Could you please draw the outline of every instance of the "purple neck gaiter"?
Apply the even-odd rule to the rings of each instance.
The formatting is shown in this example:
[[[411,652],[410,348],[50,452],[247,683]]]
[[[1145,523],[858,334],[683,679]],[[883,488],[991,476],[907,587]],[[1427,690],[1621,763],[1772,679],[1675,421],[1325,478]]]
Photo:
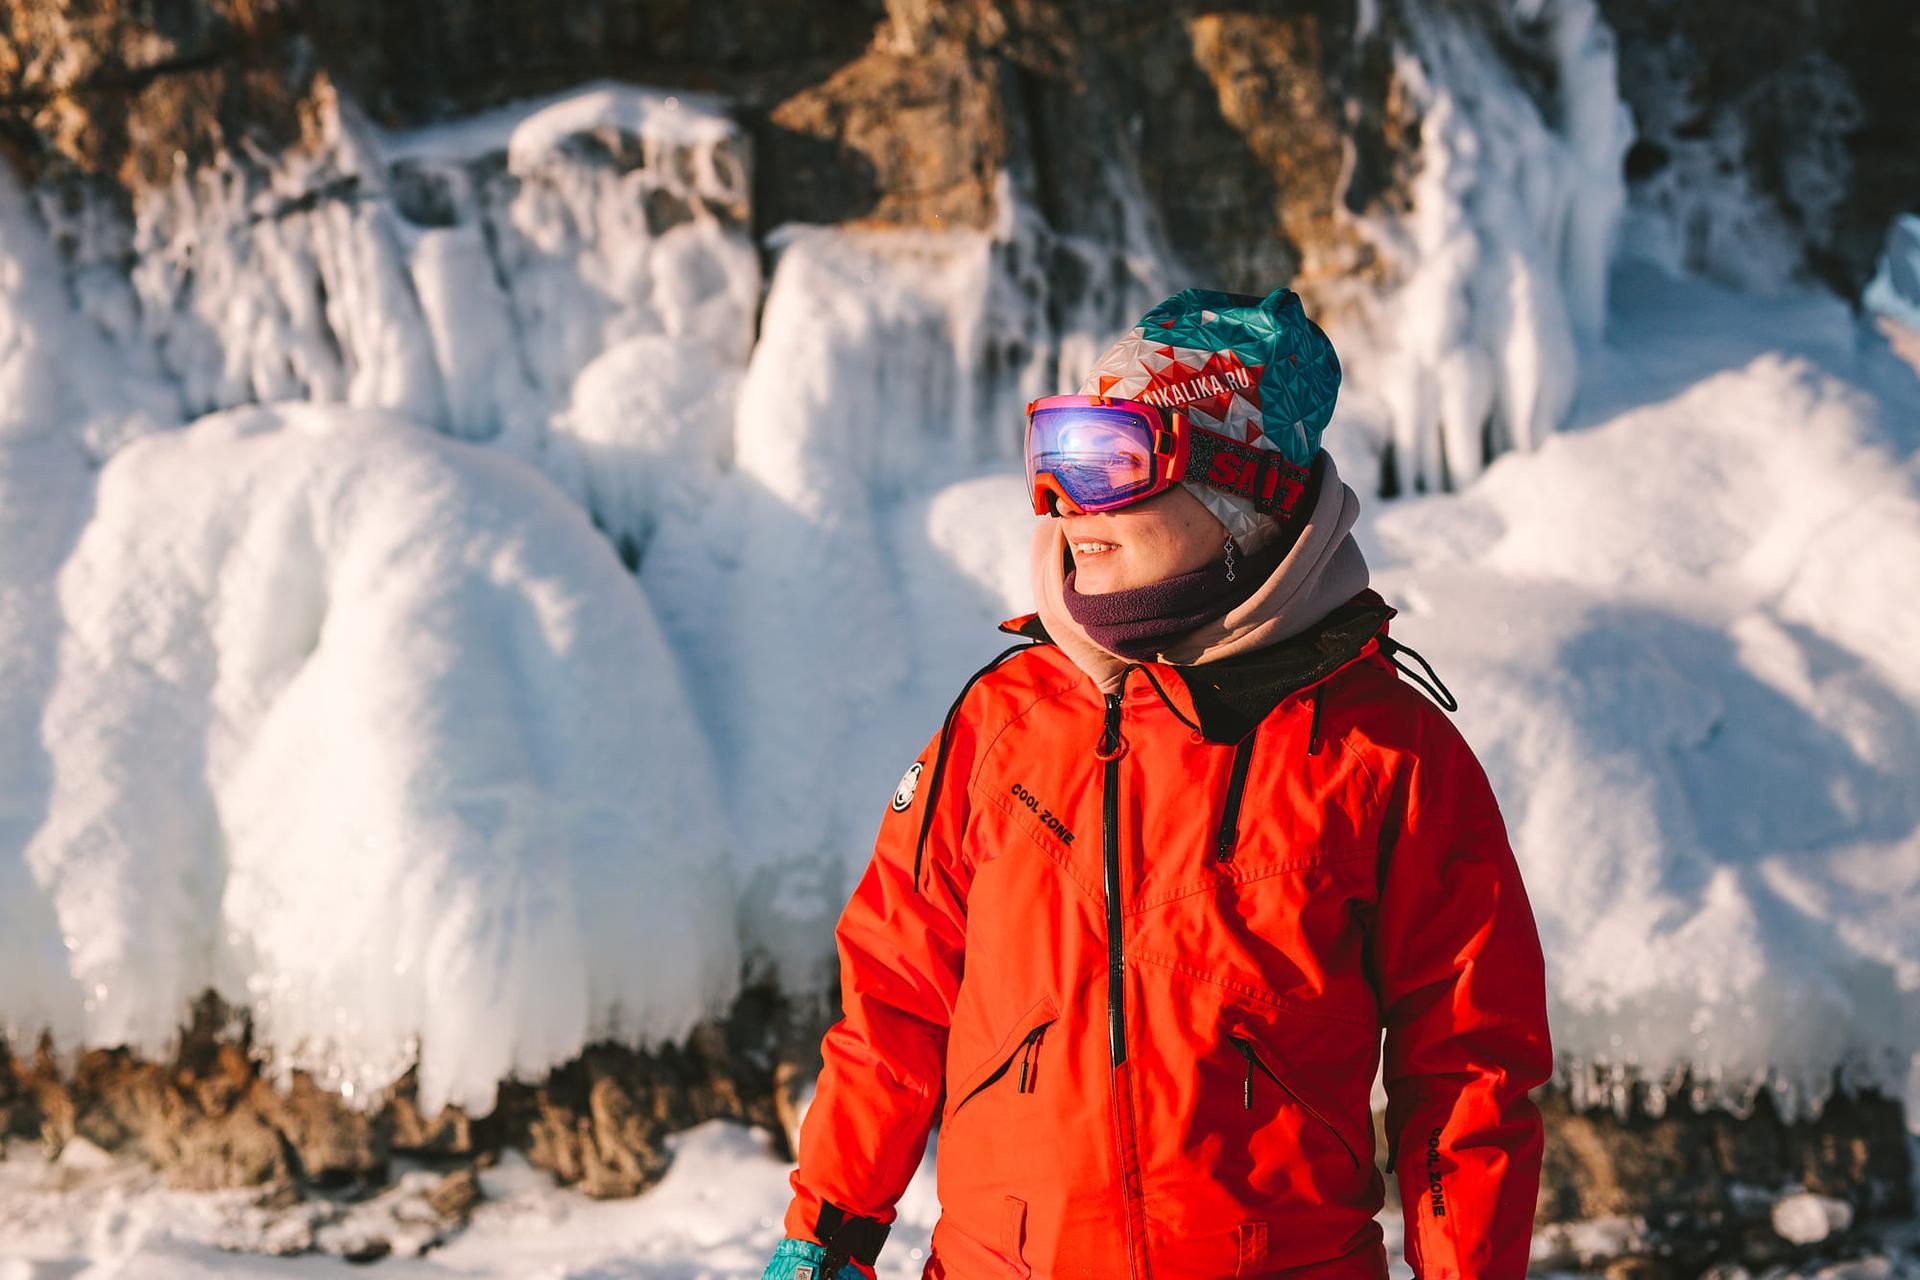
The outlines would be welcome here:
[[[1200,569],[1135,588],[1100,594],[1080,594],[1075,589],[1075,568],[1067,569],[1062,596],[1068,613],[1099,646],[1128,659],[1147,659],[1164,647],[1165,643],[1245,602],[1276,569],[1291,544],[1291,539],[1281,535],[1259,553],[1235,556],[1234,581],[1227,581],[1224,554]]]

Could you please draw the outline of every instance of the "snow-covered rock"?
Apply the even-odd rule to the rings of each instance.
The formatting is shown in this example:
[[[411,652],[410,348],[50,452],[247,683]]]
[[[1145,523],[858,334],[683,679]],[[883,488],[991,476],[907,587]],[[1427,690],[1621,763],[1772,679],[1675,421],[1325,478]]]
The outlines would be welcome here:
[[[1687,1065],[1702,1100],[1771,1081],[1787,1104],[1825,1092],[1834,1066],[1920,1097],[1920,691],[1910,654],[1920,653],[1920,422],[1900,399],[1912,382],[1876,390],[1855,356],[1852,319],[1843,303],[1813,295],[1775,301],[1757,318],[1742,296],[1670,281],[1642,268],[1625,276],[1614,345],[1594,372],[1599,389],[1583,419],[1530,454],[1502,457],[1468,493],[1382,507],[1367,528],[1378,589],[1405,610],[1395,632],[1431,658],[1460,698],[1459,723],[1489,768],[1522,864],[1547,953],[1555,1048],[1574,1062],[1662,1080]]]
[[[42,200],[41,211],[64,245],[78,303],[120,360],[163,377],[190,413],[291,398],[384,409],[539,462],[551,420],[570,405],[582,370],[624,344],[651,338],[666,346],[650,358],[714,371],[703,391],[724,396],[750,350],[760,282],[758,257],[746,233],[749,179],[747,141],[714,99],[602,82],[436,127],[391,132],[373,128],[350,102],[323,91],[313,113],[320,129],[311,147],[270,156],[236,153],[138,195],[131,229],[88,202]],[[573,449],[560,448],[555,469],[578,497],[615,504],[600,516],[613,527],[632,515],[613,493],[583,491]],[[584,429],[587,448],[618,449],[608,422],[562,422],[563,442]],[[643,419],[629,425],[642,455],[657,427]]]
[[[674,1038],[728,997],[738,976],[726,821],[705,736],[643,594],[574,505],[522,464],[372,412],[293,406],[235,411],[122,448],[107,467],[41,626],[59,637],[40,726],[47,766],[41,820],[24,847],[29,892],[8,898],[10,946],[65,956],[60,980],[0,1009],[9,1036],[30,1039],[47,1004],[59,1040],[164,1052],[188,1001],[207,986],[246,1007],[279,1068],[308,1067],[325,1083],[364,1096],[419,1059],[422,1104],[487,1109],[500,1078],[546,1071],[594,1037]]]
[[[1784,1197],[1773,1205],[1770,1216],[1775,1232],[1783,1238],[1797,1245],[1817,1244],[1837,1232],[1843,1232],[1852,1225],[1853,1209],[1846,1201],[1807,1192],[1798,1192]]]

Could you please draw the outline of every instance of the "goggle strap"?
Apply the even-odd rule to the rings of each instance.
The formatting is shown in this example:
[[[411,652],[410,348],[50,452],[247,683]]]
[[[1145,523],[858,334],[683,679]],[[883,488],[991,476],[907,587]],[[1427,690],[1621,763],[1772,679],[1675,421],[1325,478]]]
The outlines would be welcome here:
[[[1290,520],[1311,479],[1311,470],[1292,462],[1276,451],[1258,448],[1188,422],[1189,450],[1185,479],[1190,482],[1200,482],[1250,501],[1257,511]]]

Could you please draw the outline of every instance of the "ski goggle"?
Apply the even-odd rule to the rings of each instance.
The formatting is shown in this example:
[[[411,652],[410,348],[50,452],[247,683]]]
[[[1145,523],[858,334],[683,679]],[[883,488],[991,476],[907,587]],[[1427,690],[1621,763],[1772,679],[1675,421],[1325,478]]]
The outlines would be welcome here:
[[[1276,453],[1194,425],[1186,414],[1141,401],[1099,396],[1065,395],[1041,398],[1027,405],[1026,476],[1036,515],[1053,514],[1056,498],[1063,496],[1082,512],[1101,512],[1117,509],[1156,495],[1189,477],[1248,499],[1257,510],[1290,519],[1312,473]]]

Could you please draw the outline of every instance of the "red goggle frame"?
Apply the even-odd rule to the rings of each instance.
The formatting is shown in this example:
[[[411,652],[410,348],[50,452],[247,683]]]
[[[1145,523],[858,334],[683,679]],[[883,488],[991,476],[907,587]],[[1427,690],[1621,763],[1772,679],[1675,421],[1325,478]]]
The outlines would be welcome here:
[[[1052,514],[1056,500],[1063,496],[1081,511],[1097,512],[1117,509],[1156,495],[1188,477],[1247,499],[1256,509],[1289,520],[1312,474],[1279,454],[1195,425],[1186,414],[1141,401],[1102,396],[1068,395],[1039,398],[1027,405],[1026,473],[1036,515]]]

